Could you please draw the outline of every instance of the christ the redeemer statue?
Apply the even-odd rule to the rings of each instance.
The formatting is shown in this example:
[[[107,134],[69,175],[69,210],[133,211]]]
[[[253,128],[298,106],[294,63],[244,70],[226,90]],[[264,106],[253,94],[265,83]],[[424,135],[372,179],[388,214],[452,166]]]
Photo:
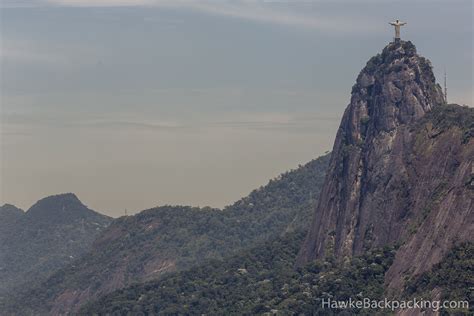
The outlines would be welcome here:
[[[401,26],[403,26],[407,24],[406,22],[402,22],[397,19],[395,22],[390,22],[389,24],[394,26],[395,28],[395,42],[400,41],[400,30]]]

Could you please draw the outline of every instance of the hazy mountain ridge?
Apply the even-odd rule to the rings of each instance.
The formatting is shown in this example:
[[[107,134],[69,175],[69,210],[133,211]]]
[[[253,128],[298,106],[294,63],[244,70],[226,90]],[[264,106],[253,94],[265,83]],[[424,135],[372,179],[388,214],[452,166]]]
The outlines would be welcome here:
[[[26,284],[30,285],[45,278],[51,273],[71,262],[88,250],[97,236],[110,223],[111,218],[92,211],[82,204],[74,194],[68,193],[45,198],[37,202],[26,212],[10,206],[2,207],[0,218],[3,223],[0,227],[0,294],[5,295],[15,289],[22,288]],[[13,219],[8,222],[4,221],[7,214]]]
[[[2,240],[6,237],[3,236],[11,229],[12,225],[15,225],[15,222],[19,220],[24,215],[24,211],[11,204],[4,204],[4,205],[0,207],[0,240]]]
[[[53,275],[41,285],[18,296],[7,303],[7,311],[28,314],[55,314],[78,313],[80,307],[88,303],[78,314],[136,313],[166,314],[226,314],[301,313],[326,315],[320,308],[320,299],[329,297],[344,300],[357,297],[409,297],[415,293],[427,293],[433,298],[470,299],[455,283],[459,281],[456,275],[469,275],[474,231],[474,170],[472,164],[474,157],[474,109],[445,103],[442,90],[435,80],[429,61],[418,55],[413,43],[401,41],[387,45],[381,54],[371,58],[359,75],[352,91],[351,102],[345,112],[336,138],[327,173],[328,157],[324,157],[283,175],[223,210],[177,206],[165,206],[146,210],[136,215],[117,219],[98,237],[89,253]],[[442,275],[449,275],[439,287],[432,286]],[[472,278],[463,279],[468,288],[474,286]],[[370,314],[374,311],[346,310],[346,314],[355,312]],[[321,188],[320,197],[316,208],[311,210]],[[302,246],[303,234],[309,224],[310,228]]]
[[[471,270],[474,214],[472,204],[474,199],[473,172],[474,148],[472,138],[474,134],[474,108],[445,104],[441,88],[436,84],[429,60],[417,55],[415,46],[409,42],[390,43],[379,55],[370,60],[360,74],[352,91],[351,103],[344,114],[331,157],[326,178],[314,216],[312,225],[298,256],[299,275],[293,270],[270,265],[273,261],[265,255],[267,248],[258,247],[250,251],[252,260],[244,254],[213,264],[211,268],[204,266],[166,277],[162,282],[152,282],[123,289],[112,293],[85,307],[83,311],[87,313],[102,313],[203,314],[293,314],[298,313],[327,315],[328,311],[320,310],[320,301],[323,297],[344,300],[358,296],[379,299],[385,296],[408,297],[417,291],[427,293],[432,299],[443,298],[469,300],[469,293],[458,288],[456,275],[468,275]],[[284,244],[276,245],[270,253],[294,253]],[[434,290],[433,281],[441,278],[440,273],[450,275]],[[474,286],[472,278],[462,279],[467,288]],[[375,311],[345,310],[348,315],[352,312],[371,314]],[[284,267],[297,256],[285,256]]]
[[[143,211],[133,216],[122,217],[114,220],[110,226],[96,239],[90,252],[67,267],[53,274],[48,280],[31,290],[27,291],[8,304],[9,311],[17,308],[19,301],[28,301],[20,306],[23,313],[61,314],[71,311],[76,311],[81,305],[89,300],[136,282],[141,282],[158,278],[166,273],[186,269],[211,259],[219,259],[243,249],[277,237],[285,232],[306,230],[316,198],[324,179],[329,156],[326,155],[273,179],[265,186],[253,191],[249,195],[223,210],[208,208],[198,208],[179,206],[164,206]]]

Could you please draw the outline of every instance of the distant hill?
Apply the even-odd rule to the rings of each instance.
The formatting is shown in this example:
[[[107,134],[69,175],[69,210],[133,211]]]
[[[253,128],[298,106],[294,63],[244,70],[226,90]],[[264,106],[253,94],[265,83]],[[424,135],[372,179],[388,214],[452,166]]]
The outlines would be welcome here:
[[[253,191],[249,195],[223,210],[207,208],[198,208],[179,206],[165,206],[146,210],[136,215],[118,218],[98,237],[89,253],[54,274],[46,281],[32,290],[27,291],[8,302],[11,311],[19,310],[25,313],[41,313],[62,314],[76,310],[84,303],[99,296],[134,283],[160,278],[166,273],[188,269],[211,259],[220,259],[243,249],[282,235],[286,232],[298,232],[305,231],[310,220],[311,214],[324,179],[329,156],[327,155],[273,179],[265,186]]]
[[[4,239],[7,233],[10,229],[17,221],[21,219],[24,214],[24,211],[11,204],[4,204],[4,205],[0,207],[0,241]]]
[[[69,193],[47,197],[39,201],[26,212],[11,205],[5,205],[0,208],[0,297],[44,279],[51,273],[71,262],[88,250],[97,236],[110,222],[111,218],[92,211],[82,204],[74,194]]]

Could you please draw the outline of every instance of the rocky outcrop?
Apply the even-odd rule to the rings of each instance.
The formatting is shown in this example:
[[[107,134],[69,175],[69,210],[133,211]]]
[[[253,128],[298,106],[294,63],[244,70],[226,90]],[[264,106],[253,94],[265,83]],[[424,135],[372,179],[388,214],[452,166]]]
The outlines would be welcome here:
[[[372,58],[361,72],[352,90],[351,101],[344,114],[336,138],[327,175],[315,213],[312,225],[298,258],[300,265],[312,260],[330,256],[342,261],[367,250],[388,245],[403,245],[399,250],[393,266],[387,275],[387,283],[391,287],[399,290],[406,275],[419,273],[427,269],[439,260],[454,243],[471,238],[473,230],[472,190],[469,186],[473,156],[473,144],[470,136],[473,121],[457,118],[441,128],[437,125],[444,115],[472,115],[472,109],[445,105],[442,90],[435,80],[430,62],[417,54],[415,46],[410,42],[402,42],[387,44],[382,53]]]

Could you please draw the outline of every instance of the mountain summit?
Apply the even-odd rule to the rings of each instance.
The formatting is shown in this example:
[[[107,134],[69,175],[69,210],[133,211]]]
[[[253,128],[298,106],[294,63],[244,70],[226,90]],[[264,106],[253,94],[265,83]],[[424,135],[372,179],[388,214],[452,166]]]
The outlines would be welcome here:
[[[11,204],[4,204],[4,205],[0,207],[0,240],[4,240],[6,235],[9,231],[11,226],[13,225],[22,218],[25,213],[24,212],[24,211]]]
[[[10,205],[5,205],[0,208],[0,266],[0,303],[3,294],[16,292],[15,290],[24,288],[47,277],[50,273],[64,266],[83,254],[88,250],[99,233],[106,228],[112,219],[89,209],[72,193],[66,193],[43,198],[34,204],[26,213]]]
[[[359,75],[352,89],[351,101],[344,114],[336,138],[326,179],[314,216],[312,225],[298,258],[298,265],[320,258],[334,257],[339,260],[362,254],[367,250],[387,246],[402,245],[387,277],[390,284],[395,287],[401,287],[401,275],[409,270],[415,274],[425,271],[441,259],[454,243],[469,239],[473,234],[472,202],[473,192],[466,184],[471,172],[470,166],[473,156],[473,144],[468,130],[473,127],[464,123],[463,116],[472,117],[472,109],[446,105],[441,87],[436,84],[430,61],[417,54],[415,46],[410,42],[401,41],[388,44],[380,54],[370,59]],[[438,124],[450,117],[454,119],[449,123]],[[420,247],[426,247],[422,252]]]
[[[33,221],[44,221],[50,224],[55,223],[73,222],[73,221],[85,219],[95,219],[100,222],[105,217],[89,209],[79,200],[75,194],[71,193],[64,193],[61,194],[50,196],[37,201],[26,213],[26,217]]]
[[[410,42],[402,41],[388,44],[382,52],[369,60],[366,66],[360,73],[352,90],[351,102],[346,111],[341,124],[346,141],[353,144],[358,144],[365,138],[375,136],[381,132],[388,132],[400,125],[412,122],[420,117],[437,105],[445,103],[441,87],[436,84],[430,61],[418,55],[415,46]]]

